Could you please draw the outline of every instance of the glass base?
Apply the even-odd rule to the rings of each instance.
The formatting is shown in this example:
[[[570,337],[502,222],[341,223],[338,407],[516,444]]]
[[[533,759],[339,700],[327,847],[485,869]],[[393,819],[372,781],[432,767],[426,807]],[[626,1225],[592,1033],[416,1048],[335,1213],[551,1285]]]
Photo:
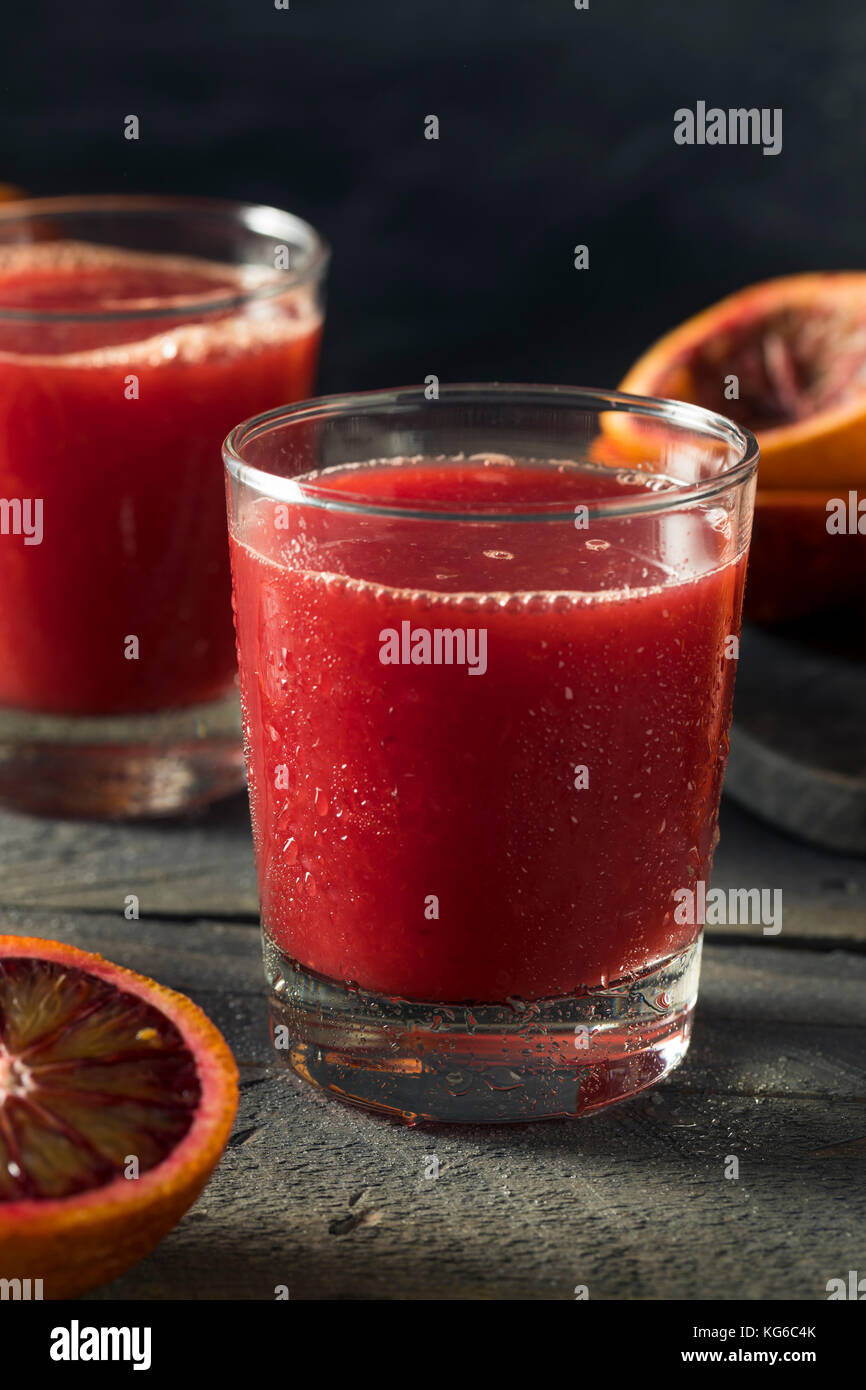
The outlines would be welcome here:
[[[183,709],[128,716],[55,716],[0,710],[0,805],[33,814],[101,819],[124,819],[172,815],[197,809],[244,786],[239,700],[235,690],[217,700]]]
[[[662,1078],[681,1061],[688,1047],[700,968],[701,940],[648,972],[611,987],[592,990],[580,996],[489,1004],[436,1004],[375,995],[314,975],[283,955],[265,935],[264,950],[272,1035],[277,1057],[297,1075],[342,1100],[414,1123],[424,1120],[471,1123],[516,1122],[576,1116],[629,1097]]]

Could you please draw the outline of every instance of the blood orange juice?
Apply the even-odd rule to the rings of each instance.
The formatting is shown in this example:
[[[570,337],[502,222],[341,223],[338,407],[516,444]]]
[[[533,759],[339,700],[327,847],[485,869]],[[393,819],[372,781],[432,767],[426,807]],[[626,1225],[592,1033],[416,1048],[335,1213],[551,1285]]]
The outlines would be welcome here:
[[[199,727],[208,723],[201,710],[232,691],[235,669],[225,525],[218,471],[219,445],[228,427],[251,411],[310,394],[322,325],[315,285],[276,269],[279,225],[247,264],[218,259],[241,254],[225,232],[215,236],[222,214],[199,209],[200,227],[181,235],[178,210],[170,200],[116,200],[113,211],[71,215],[61,199],[24,218],[11,207],[0,221],[0,493],[9,507],[0,546],[0,697],[0,724],[28,778],[5,767],[3,790],[14,800],[32,800],[25,783],[63,782],[67,809],[80,809],[75,788],[109,779],[108,810],[123,812],[123,746],[133,747],[136,767],[160,741],[160,724],[118,725],[123,718],[197,707]],[[198,736],[180,724],[160,756],[178,787],[179,745]],[[67,724],[47,756],[55,728],[44,716],[66,717]],[[83,744],[112,748],[81,764]],[[177,804],[151,805],[145,790],[141,809],[178,809]],[[34,780],[34,746],[44,766]]]
[[[600,461],[599,447],[566,460],[489,450],[338,463],[295,476],[288,492],[235,498],[231,531],[236,620],[255,845],[277,1042],[281,1025],[295,1069],[362,1101],[441,1118],[511,1117],[588,1109],[655,1079],[684,1047],[693,1003],[700,925],[677,912],[678,891],[710,876],[735,671],[747,534],[729,499],[694,497],[686,431],[678,460],[665,448],[666,472]]]

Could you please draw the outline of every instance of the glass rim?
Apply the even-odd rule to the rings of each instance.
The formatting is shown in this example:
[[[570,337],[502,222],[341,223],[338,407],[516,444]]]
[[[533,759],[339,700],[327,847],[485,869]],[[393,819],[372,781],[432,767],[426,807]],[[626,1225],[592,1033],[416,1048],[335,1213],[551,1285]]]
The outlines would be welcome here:
[[[676,510],[746,483],[755,475],[759,460],[758,440],[750,430],[721,415],[691,403],[597,388],[493,382],[442,384],[437,400],[429,401],[422,386],[330,395],[286,405],[253,416],[234,427],[222,445],[226,475],[271,500],[369,516],[456,522],[471,521],[521,522],[574,519],[574,504],[580,504],[590,518],[642,515]],[[531,406],[572,404],[596,413],[619,412],[663,421],[729,443],[740,455],[716,474],[697,483],[683,483],[663,492],[631,493],[627,499],[576,499],[566,504],[561,498],[549,504],[532,503],[530,509],[504,512],[480,507],[443,510],[441,502],[426,508],[415,499],[384,504],[357,494],[337,494],[331,489],[268,471],[243,460],[244,447],[272,431],[299,423],[388,409],[395,411],[427,405],[432,414],[444,404],[494,404],[498,402]],[[623,461],[623,468],[639,469]]]
[[[198,311],[222,311],[277,297],[298,286],[322,279],[330,261],[330,246],[313,225],[298,216],[270,205],[212,198],[169,195],[109,194],[27,199],[0,204],[0,232],[12,223],[68,215],[180,216],[185,213],[235,223],[246,230],[265,236],[295,236],[305,247],[304,265],[281,273],[279,284],[254,287],[218,298],[202,294],[187,296],[179,306],[174,295],[169,301],[144,309],[124,309],[75,312],[0,308],[0,319],[28,323],[91,323],[188,317]],[[46,243],[0,242],[0,247]]]

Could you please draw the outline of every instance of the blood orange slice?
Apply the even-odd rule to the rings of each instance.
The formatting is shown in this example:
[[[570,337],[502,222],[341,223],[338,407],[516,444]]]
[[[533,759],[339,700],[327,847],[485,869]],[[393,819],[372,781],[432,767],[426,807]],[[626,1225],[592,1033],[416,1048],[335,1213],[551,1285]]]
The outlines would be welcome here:
[[[819,272],[783,277],[748,287],[706,309],[657,341],[635,362],[620,385],[622,390],[636,394],[669,397],[703,405],[733,418],[757,434],[761,450],[758,484],[761,489],[854,488],[866,478],[866,272]]]
[[[226,1146],[237,1105],[237,1070],[232,1054],[217,1029],[191,1000],[101,958],[57,942],[0,935],[0,1279],[42,1280],[44,1298],[69,1297],[113,1278],[150,1251],[197,1199]]]
[[[866,483],[866,272],[805,273],[771,280],[743,289],[703,311],[657,341],[636,361],[621,384],[624,391],[687,400],[731,417],[756,432],[761,452],[753,536],[746,594],[746,616],[761,623],[801,618],[856,599],[866,593],[866,536],[859,532],[840,541],[827,531],[827,507]],[[644,440],[625,414],[610,414],[606,430],[614,446],[628,458],[641,459]]]

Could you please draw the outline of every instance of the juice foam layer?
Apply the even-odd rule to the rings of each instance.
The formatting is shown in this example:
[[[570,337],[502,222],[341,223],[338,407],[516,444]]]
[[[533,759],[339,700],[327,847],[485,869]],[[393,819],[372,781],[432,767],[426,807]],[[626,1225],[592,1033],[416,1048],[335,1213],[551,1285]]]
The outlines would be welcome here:
[[[560,612],[592,605],[637,600],[655,595],[672,586],[671,581],[648,586],[624,587],[594,590],[508,589],[446,592],[434,589],[380,584],[338,573],[301,569],[293,572],[302,577],[305,585],[312,586],[331,596],[344,595],[354,601],[384,608],[396,606],[435,607],[466,614],[473,612],[537,613]],[[283,568],[245,546],[252,559],[277,576]],[[697,582],[698,576],[673,581],[678,585]]]
[[[692,581],[731,560],[730,516],[721,508],[695,504],[647,514],[639,509],[648,496],[675,497],[684,484],[667,475],[583,461],[516,459],[503,455],[455,456],[377,461],[304,474],[295,480],[297,502],[284,504],[262,497],[242,501],[241,543],[269,565],[309,574],[310,583],[349,586],[359,598],[384,606],[405,600],[466,608],[608,603],[643,597],[664,588]],[[388,513],[363,508],[389,507]]]
[[[0,246],[0,355],[50,360],[53,365],[107,366],[133,362],[154,367],[169,361],[192,363],[244,354],[315,331],[321,320],[312,286],[295,285],[281,293],[282,273],[265,267],[228,265],[197,258],[140,252],[73,241],[50,241],[20,246]],[[36,322],[18,316],[37,315]]]
[[[277,273],[254,267],[236,267],[202,258],[146,252],[71,240],[50,240],[24,244],[0,245],[0,309],[14,307],[37,309],[39,299],[56,298],[66,300],[104,299],[109,277],[121,272],[126,281],[115,286],[116,308],[136,298],[164,302],[173,298],[193,298],[219,288],[239,289],[267,283]],[[93,309],[115,307],[102,302],[92,304]],[[55,311],[62,312],[65,305],[58,303]],[[66,305],[71,313],[74,304]],[[103,275],[102,283],[96,277]]]

